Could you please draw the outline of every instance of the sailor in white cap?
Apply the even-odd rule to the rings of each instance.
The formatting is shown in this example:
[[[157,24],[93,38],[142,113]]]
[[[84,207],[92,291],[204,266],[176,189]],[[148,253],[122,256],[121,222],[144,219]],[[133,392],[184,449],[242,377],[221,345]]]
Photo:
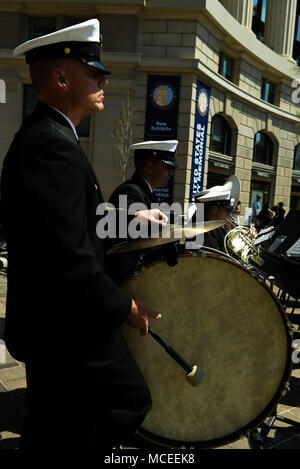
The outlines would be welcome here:
[[[77,138],[76,128],[82,118],[104,109],[104,93],[103,89],[107,83],[106,77],[110,72],[101,62],[100,53],[101,49],[100,22],[96,19],[92,19],[82,23],[30,40],[19,46],[14,50],[14,57],[24,57],[29,65],[32,82],[38,92],[39,100],[53,107],[67,119]]]
[[[145,209],[139,212],[140,216],[147,216],[147,212],[165,221],[168,221],[168,217],[157,208],[153,208],[152,204],[158,204],[159,201],[154,191],[155,188],[159,188],[166,187],[170,178],[173,174],[176,167],[176,153],[178,144],[178,140],[167,140],[163,141],[146,141],[134,144],[130,147],[134,154],[135,171],[132,177],[117,187],[109,198],[109,202],[119,209],[120,205],[120,196],[126,196],[128,209],[133,204],[140,203]],[[110,263],[109,269],[112,276],[117,283],[121,283],[136,266],[138,262],[139,256],[139,252],[135,252],[124,255],[115,256]],[[116,238],[111,245],[123,242],[128,238]],[[164,253],[168,252],[168,247],[164,246]],[[132,217],[128,216],[127,220],[130,222]]]
[[[1,183],[1,204],[4,232],[7,240],[9,264],[5,341],[11,355],[26,365],[29,412],[21,437],[20,448],[109,448],[121,444],[137,430],[151,407],[151,394],[121,335],[120,328],[125,321],[144,335],[148,332],[148,317],[159,319],[159,314],[146,305],[127,296],[110,278],[104,265],[105,251],[104,240],[96,236],[96,208],[103,200],[98,182],[85,154],[77,140],[76,127],[83,117],[103,110],[104,90],[108,70],[100,61],[99,20],[93,19],[22,44],[13,52],[16,57],[25,54],[39,99],[38,105],[16,134],[4,161]]]
[[[130,147],[134,154],[135,172],[131,178],[116,188],[108,201],[118,207],[119,205],[119,195],[127,195],[128,199],[128,206],[136,202],[144,204],[146,208],[151,209],[151,203],[157,203],[158,199],[154,191],[155,188],[159,188],[166,187],[168,181],[173,174],[176,167],[176,153],[178,144],[178,140],[169,140],[165,141],[147,141],[134,144]]]
[[[225,226],[225,221],[233,212],[238,205],[240,192],[240,181],[238,177],[234,175],[231,175],[223,186],[214,186],[197,194],[194,194],[195,204],[190,211],[189,216],[193,215],[193,213],[197,208],[198,203],[204,203],[204,221],[219,220],[224,220],[224,224]],[[204,234],[204,246],[206,246],[225,252],[224,241],[226,230],[224,226],[221,227]]]
[[[133,144],[130,149],[134,152],[134,160],[136,171],[132,179],[137,183],[139,183],[135,180],[141,178],[146,182],[151,194],[150,198],[152,202],[158,201],[153,191],[157,188],[165,188],[170,178],[174,173],[176,166],[176,153],[178,144],[178,140],[169,140],[165,141],[149,141]],[[148,192],[146,189],[146,195]]]

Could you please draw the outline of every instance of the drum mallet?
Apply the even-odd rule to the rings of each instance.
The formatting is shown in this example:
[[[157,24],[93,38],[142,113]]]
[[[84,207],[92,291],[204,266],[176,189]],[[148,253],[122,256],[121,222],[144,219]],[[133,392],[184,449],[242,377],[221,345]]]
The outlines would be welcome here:
[[[187,372],[186,378],[189,383],[190,384],[195,387],[200,385],[204,379],[205,375],[204,371],[196,365],[192,366],[185,361],[173,348],[169,345],[149,326],[148,329],[149,334],[157,341],[174,360]]]

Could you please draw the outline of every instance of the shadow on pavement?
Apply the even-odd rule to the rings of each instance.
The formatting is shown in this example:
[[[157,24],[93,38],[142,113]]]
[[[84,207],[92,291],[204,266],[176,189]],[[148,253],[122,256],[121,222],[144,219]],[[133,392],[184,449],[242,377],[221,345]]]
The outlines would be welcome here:
[[[21,431],[26,415],[26,402],[25,395],[26,389],[20,388],[12,391],[2,392],[0,394],[0,432],[4,432],[4,436],[0,441],[0,449],[17,449],[18,447],[19,438],[9,434],[14,434],[19,435]],[[5,433],[8,432],[7,438]]]

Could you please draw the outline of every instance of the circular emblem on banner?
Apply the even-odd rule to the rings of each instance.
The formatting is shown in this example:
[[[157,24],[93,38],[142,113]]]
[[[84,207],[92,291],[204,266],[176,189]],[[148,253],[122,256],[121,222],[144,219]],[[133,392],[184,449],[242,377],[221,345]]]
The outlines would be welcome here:
[[[202,88],[199,92],[197,99],[197,107],[199,114],[203,117],[207,114],[209,107],[209,100],[208,93],[206,89]]]
[[[174,89],[168,84],[163,84],[163,83],[155,86],[152,93],[152,98],[153,104],[157,107],[161,109],[163,108],[166,109],[170,107],[171,107],[174,102],[176,97]]]

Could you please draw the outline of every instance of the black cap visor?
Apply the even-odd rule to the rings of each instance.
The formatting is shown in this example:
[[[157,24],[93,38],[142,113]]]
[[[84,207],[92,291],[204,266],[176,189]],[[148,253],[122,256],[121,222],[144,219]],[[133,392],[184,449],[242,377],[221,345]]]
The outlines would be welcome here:
[[[220,201],[222,202],[218,202],[217,205],[220,209],[221,207],[226,209],[231,212],[233,212],[234,209],[233,206],[232,206],[230,201]]]
[[[104,75],[112,73],[106,68],[106,67],[99,62],[95,60],[90,60],[79,58],[79,60],[88,65],[95,68],[99,69]]]
[[[167,165],[168,165],[174,168],[177,168],[177,166],[175,162],[174,161],[166,160],[162,160],[164,164],[165,163]]]

